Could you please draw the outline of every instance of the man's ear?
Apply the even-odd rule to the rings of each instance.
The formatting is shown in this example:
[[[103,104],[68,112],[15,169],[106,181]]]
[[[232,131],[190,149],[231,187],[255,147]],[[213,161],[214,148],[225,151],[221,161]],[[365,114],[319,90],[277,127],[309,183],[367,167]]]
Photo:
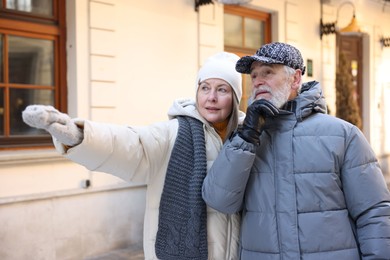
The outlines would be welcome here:
[[[291,88],[293,90],[298,90],[300,86],[302,78],[302,71],[299,69],[297,69],[296,68],[295,73],[292,77],[292,81]]]

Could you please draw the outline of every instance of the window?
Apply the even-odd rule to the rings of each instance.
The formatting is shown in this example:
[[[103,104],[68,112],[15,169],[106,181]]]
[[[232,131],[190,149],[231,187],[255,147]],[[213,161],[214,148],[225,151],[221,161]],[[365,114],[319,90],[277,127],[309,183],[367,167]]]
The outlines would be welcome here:
[[[233,52],[239,56],[253,55],[259,47],[271,41],[271,21],[270,23],[271,14],[239,6],[232,6],[224,5],[224,49],[229,52]],[[241,110],[246,111],[247,104],[251,93],[251,84],[249,75],[243,75],[243,94],[240,106]]]
[[[65,0],[0,0],[0,112],[0,149],[10,149],[36,147],[48,147],[52,145],[51,137],[45,131],[32,128],[28,126],[22,121],[21,113],[29,104],[37,104],[52,105],[66,113],[66,66],[65,43]]]

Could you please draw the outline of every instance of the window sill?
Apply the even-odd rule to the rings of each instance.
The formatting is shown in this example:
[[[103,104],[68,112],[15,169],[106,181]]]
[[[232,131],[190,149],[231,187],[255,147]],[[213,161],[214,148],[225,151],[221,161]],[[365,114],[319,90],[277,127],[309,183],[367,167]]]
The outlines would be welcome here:
[[[55,149],[44,149],[40,150],[29,150],[7,151],[0,151],[0,166],[15,165],[25,164],[38,163],[44,163],[58,161],[58,162],[63,161],[68,161],[64,157],[59,154]]]

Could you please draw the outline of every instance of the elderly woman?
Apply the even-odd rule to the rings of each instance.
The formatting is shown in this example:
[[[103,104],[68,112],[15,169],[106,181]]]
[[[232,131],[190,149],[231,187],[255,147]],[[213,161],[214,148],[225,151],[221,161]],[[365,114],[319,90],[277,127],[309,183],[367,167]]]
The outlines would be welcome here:
[[[226,139],[243,119],[244,115],[239,109],[239,103],[242,95],[241,76],[234,68],[239,57],[230,53],[222,52],[211,56],[199,70],[196,82],[196,101],[189,99],[176,100],[168,113],[170,120],[140,127],[133,127],[93,122],[87,120],[73,119],[50,106],[36,105],[28,106],[23,113],[23,120],[30,126],[47,130],[52,136],[56,149],[65,157],[93,171],[99,171],[111,174],[130,182],[143,182],[147,184],[146,210],[144,220],[144,247],[145,259],[238,259],[239,214],[231,215],[220,213],[206,206],[201,196],[201,189],[204,177],[211,166]]]

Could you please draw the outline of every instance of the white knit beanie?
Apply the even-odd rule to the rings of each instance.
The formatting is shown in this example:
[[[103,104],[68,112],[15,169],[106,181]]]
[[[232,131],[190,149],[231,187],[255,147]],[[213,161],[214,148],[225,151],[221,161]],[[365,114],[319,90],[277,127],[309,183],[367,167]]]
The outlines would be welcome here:
[[[232,53],[225,52],[221,52],[216,54],[209,57],[205,62],[198,72],[196,83],[196,90],[198,89],[199,83],[207,79],[214,78],[222,79],[229,83],[233,90],[239,102],[240,102],[242,95],[242,75],[235,70],[236,64],[240,57]]]

